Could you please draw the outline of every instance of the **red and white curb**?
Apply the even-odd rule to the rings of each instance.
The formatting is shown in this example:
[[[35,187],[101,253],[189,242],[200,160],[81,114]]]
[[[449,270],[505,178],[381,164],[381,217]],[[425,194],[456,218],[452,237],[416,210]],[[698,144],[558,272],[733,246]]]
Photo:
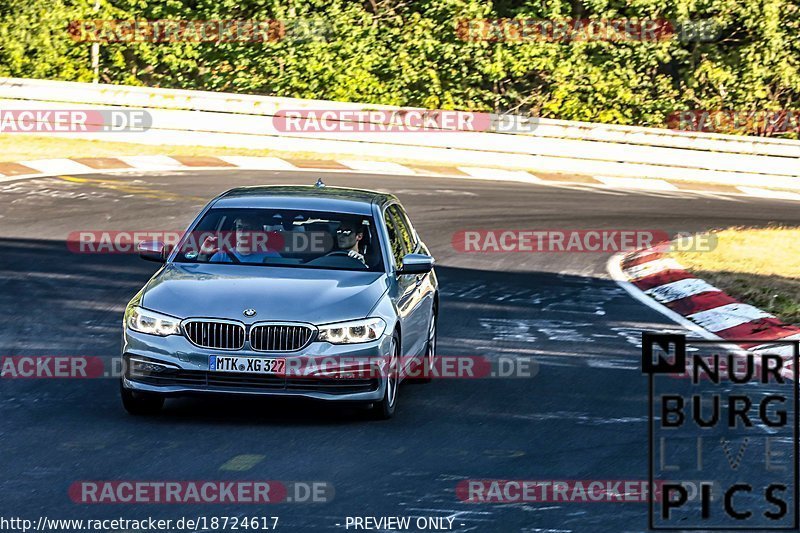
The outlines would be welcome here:
[[[346,173],[353,172],[408,176],[424,176],[516,182],[572,188],[587,188],[672,195],[695,194],[724,198],[734,201],[736,197],[758,197],[780,200],[800,201],[800,194],[785,191],[706,184],[671,182],[649,178],[622,178],[603,176],[534,173],[524,170],[514,170],[488,167],[423,163],[401,163],[350,158],[332,159],[307,159],[288,157],[250,156],[186,156],[149,155],[143,156],[87,157],[30,160],[14,162],[0,162],[0,183],[18,180],[62,175],[193,170],[249,170]]]
[[[773,315],[751,305],[742,303],[704,280],[695,277],[673,259],[665,257],[657,247],[615,256],[609,261],[608,269],[613,278],[633,297],[670,318],[692,332],[710,340],[733,341],[748,340],[740,345],[742,349],[755,352],[767,351],[785,357],[784,375],[793,379],[792,364],[793,347],[787,344],[777,345],[771,341],[784,340],[800,340],[800,328],[783,322]]]
[[[505,181],[562,186],[575,185],[575,177],[566,175],[551,179],[542,179],[526,171],[479,167],[416,163],[403,164],[394,162],[352,159],[308,159],[285,157],[253,156],[184,156],[148,155],[144,156],[129,156],[45,159],[14,162],[0,162],[0,183],[28,179],[66,175],[131,173],[136,172],[163,172],[187,170],[248,170],[342,173],[373,173],[387,175],[437,177],[478,180]],[[583,182],[584,177],[577,177]]]

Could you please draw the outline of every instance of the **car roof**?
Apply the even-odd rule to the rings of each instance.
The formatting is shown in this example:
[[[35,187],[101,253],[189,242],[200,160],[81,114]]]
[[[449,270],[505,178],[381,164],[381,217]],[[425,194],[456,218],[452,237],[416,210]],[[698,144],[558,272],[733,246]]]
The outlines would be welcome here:
[[[213,204],[213,208],[274,208],[337,212],[364,215],[372,215],[372,205],[382,206],[398,199],[393,195],[370,190],[327,186],[319,187],[311,185],[301,186],[273,185],[275,186],[257,186],[234,188],[220,195]]]

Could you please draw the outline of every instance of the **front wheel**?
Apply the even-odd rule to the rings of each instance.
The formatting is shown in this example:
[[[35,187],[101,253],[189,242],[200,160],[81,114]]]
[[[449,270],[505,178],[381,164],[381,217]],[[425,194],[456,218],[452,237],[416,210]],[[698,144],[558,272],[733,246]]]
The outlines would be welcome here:
[[[126,389],[120,382],[120,392],[123,406],[129,414],[137,416],[146,416],[158,414],[162,409],[165,399],[161,396],[149,393],[139,392]]]
[[[397,398],[397,391],[399,384],[399,374],[400,342],[396,331],[392,338],[391,353],[390,358],[386,372],[387,378],[384,396],[382,400],[372,405],[372,413],[374,418],[380,420],[384,420],[392,418],[396,410]]]

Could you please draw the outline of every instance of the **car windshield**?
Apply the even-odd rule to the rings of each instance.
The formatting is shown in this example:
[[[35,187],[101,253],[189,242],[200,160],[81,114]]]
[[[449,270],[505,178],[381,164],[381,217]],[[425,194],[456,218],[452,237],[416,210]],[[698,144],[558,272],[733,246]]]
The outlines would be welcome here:
[[[216,208],[208,211],[184,238],[174,260],[181,263],[213,263],[349,270],[384,271],[379,239],[372,216],[299,210],[250,208]]]

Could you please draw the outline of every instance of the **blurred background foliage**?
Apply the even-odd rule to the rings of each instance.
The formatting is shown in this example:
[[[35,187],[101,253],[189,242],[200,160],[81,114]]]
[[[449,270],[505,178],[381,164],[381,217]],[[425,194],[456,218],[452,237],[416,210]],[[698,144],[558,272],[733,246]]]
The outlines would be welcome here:
[[[68,30],[70,21],[92,19],[240,19],[285,21],[285,35],[271,42],[111,42],[100,44],[100,82],[439,108],[519,113],[554,118],[624,124],[664,126],[670,112],[686,109],[793,109],[800,94],[800,4],[793,0],[551,0],[545,2],[498,0],[365,0],[101,0],[97,11],[93,0],[0,0],[0,75],[91,82],[90,42],[75,42]],[[492,41],[464,39],[457,27],[462,19],[667,19],[678,23],[711,21],[716,33],[708,39],[674,38],[646,41]]]

